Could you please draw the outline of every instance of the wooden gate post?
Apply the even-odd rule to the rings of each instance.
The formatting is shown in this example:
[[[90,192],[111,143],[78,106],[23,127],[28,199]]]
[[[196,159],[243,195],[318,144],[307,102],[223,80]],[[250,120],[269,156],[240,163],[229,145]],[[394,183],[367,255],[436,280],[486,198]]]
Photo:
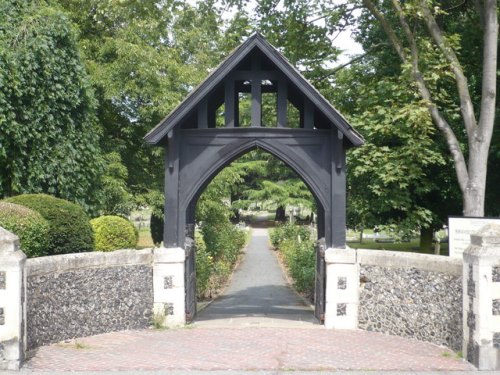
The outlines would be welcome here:
[[[25,278],[24,267],[26,260],[26,256],[19,248],[19,238],[0,226],[0,370],[19,370],[23,360],[26,347],[26,329]]]
[[[154,298],[154,308],[153,312],[154,325],[158,327],[170,328],[186,324],[185,323],[185,252],[183,248],[154,248],[153,282]]]
[[[325,324],[326,328],[344,329],[357,329],[358,325],[359,289],[359,267],[357,263],[356,250],[352,249],[346,249],[330,248],[325,251],[326,271],[326,295],[325,318]]]

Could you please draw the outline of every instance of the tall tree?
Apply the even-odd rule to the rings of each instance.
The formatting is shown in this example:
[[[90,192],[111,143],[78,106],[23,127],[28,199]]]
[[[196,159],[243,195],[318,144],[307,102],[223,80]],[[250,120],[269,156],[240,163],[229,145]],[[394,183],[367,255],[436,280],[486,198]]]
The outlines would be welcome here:
[[[463,197],[463,215],[468,216],[484,216],[486,179],[488,158],[495,118],[498,34],[498,12],[496,0],[475,1],[476,11],[475,16],[476,24],[482,31],[482,70],[479,77],[472,77],[468,80],[464,70],[462,61],[467,59],[466,55],[461,56],[458,40],[461,36],[448,34],[442,20],[438,21],[438,17],[444,18],[447,14],[438,3],[419,0],[402,3],[398,0],[392,0],[380,3],[370,0],[361,0],[364,5],[378,22],[403,65],[407,67],[422,99],[435,125],[444,137],[453,160],[458,182]],[[433,88],[429,83],[428,66],[422,55],[427,49],[433,49],[440,54],[454,80],[461,114],[462,130],[454,129],[450,117],[439,103],[442,87]],[[469,82],[479,78],[481,82],[480,100],[475,103]],[[459,132],[465,132],[467,140],[467,150],[462,149]],[[422,41],[423,32],[430,42]]]
[[[42,1],[16,1],[4,0],[0,5],[0,196],[42,192],[78,202],[88,208],[94,205],[92,193],[102,169],[99,146],[99,133],[95,119],[95,99],[78,48],[76,31],[64,13]]]

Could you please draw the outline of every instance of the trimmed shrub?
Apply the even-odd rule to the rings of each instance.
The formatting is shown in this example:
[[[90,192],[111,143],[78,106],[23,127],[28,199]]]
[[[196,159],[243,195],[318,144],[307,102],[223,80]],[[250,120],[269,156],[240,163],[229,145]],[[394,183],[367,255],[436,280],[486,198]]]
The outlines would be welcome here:
[[[110,251],[128,248],[135,248],[137,242],[137,238],[134,226],[130,221],[118,216],[108,215],[99,217],[90,221],[95,237],[95,249],[98,251]]]
[[[49,234],[48,255],[92,251],[94,247],[93,233],[88,217],[80,206],[71,202],[48,195],[44,194],[26,194],[9,198],[5,200],[6,202],[15,203],[29,208],[39,213],[49,224]]]
[[[49,224],[40,214],[26,207],[14,203],[0,202],[0,226],[9,231],[17,235],[20,239],[21,248],[29,258],[43,256],[48,254],[49,238]]]

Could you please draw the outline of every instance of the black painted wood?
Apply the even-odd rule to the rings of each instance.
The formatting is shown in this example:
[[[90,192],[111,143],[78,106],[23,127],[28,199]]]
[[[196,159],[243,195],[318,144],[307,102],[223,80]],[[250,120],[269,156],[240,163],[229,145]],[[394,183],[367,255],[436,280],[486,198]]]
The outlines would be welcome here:
[[[148,143],[166,147],[165,174],[165,218],[164,247],[183,247],[186,251],[186,318],[191,321],[196,313],[196,288],[195,255],[192,230],[195,223],[195,207],[201,194],[209,183],[221,170],[243,154],[257,148],[267,151],[284,162],[300,176],[316,200],[318,209],[318,238],[322,238],[322,251],[328,247],[345,247],[346,215],[346,170],[345,161],[346,151],[349,147],[361,145],[364,140],[325,99],[271,46],[257,33],[248,39],[182,103],[173,112],[145,137]],[[271,128],[262,127],[262,92],[276,92],[277,127]],[[325,263],[318,249],[316,279],[316,315],[321,321],[324,311]],[[241,92],[251,92],[251,127],[239,128],[239,96]],[[288,128],[287,108],[289,102],[300,111],[301,127],[296,129]],[[216,128],[216,113],[223,103],[225,107],[224,120],[225,127]]]
[[[325,240],[326,239],[322,238],[317,241],[316,248],[316,263],[315,286],[315,293],[314,297],[315,309],[315,316],[323,325],[325,317],[326,297],[326,268],[325,255],[326,247]]]

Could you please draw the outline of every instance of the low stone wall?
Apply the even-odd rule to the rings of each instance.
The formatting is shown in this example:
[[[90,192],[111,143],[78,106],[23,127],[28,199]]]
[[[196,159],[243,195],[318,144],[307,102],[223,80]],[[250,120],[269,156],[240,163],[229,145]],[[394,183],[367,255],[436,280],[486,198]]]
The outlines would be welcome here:
[[[462,350],[462,260],[432,255],[371,250],[357,250],[360,272],[359,328],[418,339],[449,347],[457,351]]]
[[[152,249],[143,250],[122,250],[106,253],[98,252],[71,254],[30,259],[26,262],[27,288],[27,350],[43,345],[67,339],[120,330],[146,328],[152,324],[153,292]]]

